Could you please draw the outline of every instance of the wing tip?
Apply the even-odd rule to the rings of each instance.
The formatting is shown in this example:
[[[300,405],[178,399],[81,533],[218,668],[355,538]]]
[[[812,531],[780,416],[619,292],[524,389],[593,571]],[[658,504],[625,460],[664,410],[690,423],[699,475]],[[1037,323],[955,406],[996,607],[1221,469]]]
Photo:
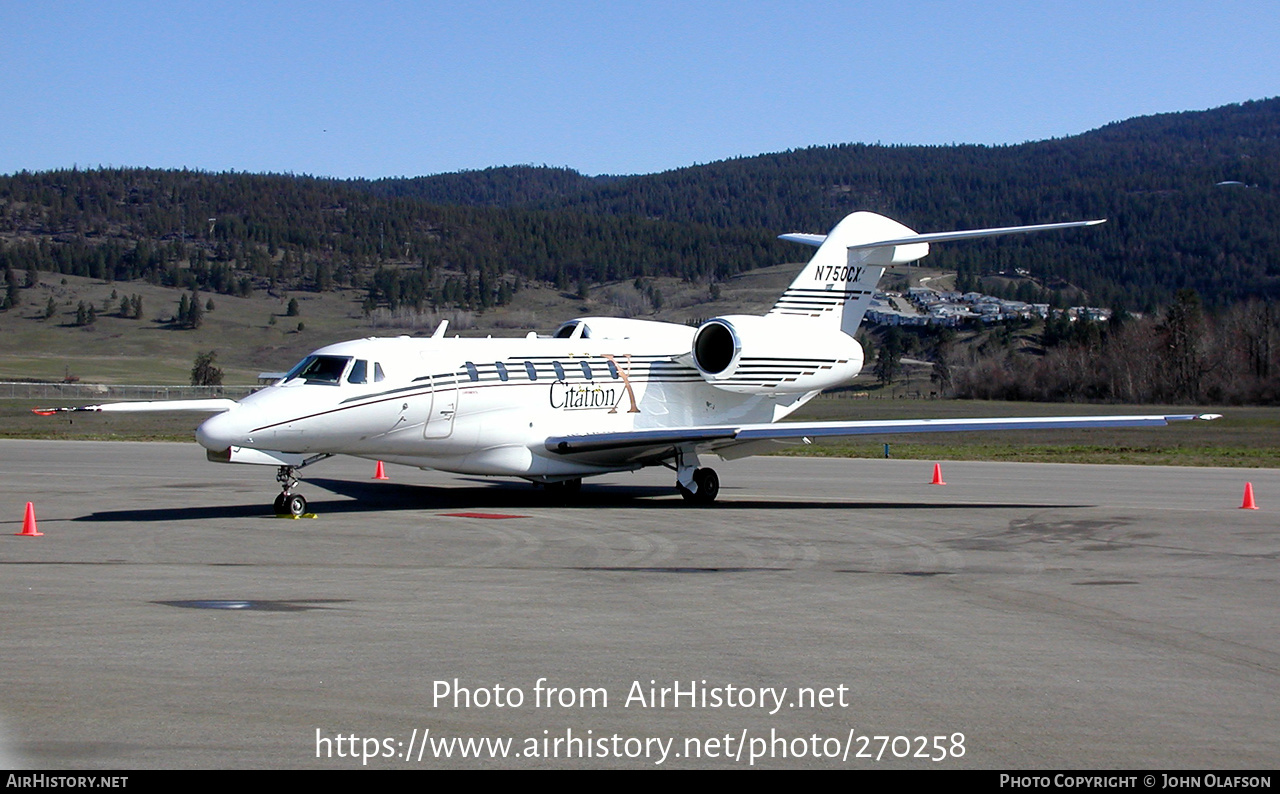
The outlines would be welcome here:
[[[43,407],[30,409],[32,413],[41,416],[51,416],[59,413],[70,412],[97,412],[102,410],[100,406],[84,406],[82,407],[51,407],[47,408]]]

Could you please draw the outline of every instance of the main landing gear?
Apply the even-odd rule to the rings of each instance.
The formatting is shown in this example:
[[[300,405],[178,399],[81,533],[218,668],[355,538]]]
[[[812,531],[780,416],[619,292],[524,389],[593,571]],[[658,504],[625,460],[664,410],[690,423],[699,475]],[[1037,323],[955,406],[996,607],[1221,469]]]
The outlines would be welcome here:
[[[717,497],[720,488],[719,477],[713,468],[698,468],[693,472],[692,477],[693,482],[697,487],[696,491],[688,488],[678,481],[676,485],[678,492],[688,503],[704,505],[711,504]]]
[[[678,450],[676,456],[676,465],[673,467],[677,474],[676,488],[685,501],[699,505],[709,505],[717,498],[720,488],[719,478],[714,469],[700,467],[695,448],[686,447]]]

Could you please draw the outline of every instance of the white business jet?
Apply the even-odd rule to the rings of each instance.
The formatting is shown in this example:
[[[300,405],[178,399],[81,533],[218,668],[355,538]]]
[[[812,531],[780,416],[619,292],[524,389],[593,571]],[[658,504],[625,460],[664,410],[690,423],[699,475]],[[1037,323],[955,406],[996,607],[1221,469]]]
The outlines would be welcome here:
[[[297,471],[333,455],[347,455],[463,474],[520,477],[555,489],[576,490],[584,477],[661,465],[675,471],[677,492],[692,503],[712,503],[720,488],[715,470],[701,466],[700,454],[735,459],[816,437],[953,431],[1154,426],[1215,415],[1088,416],[827,422],[780,422],[823,390],[850,382],[862,368],[865,354],[854,336],[884,270],[925,257],[930,243],[1100,224],[1093,221],[923,234],[873,212],[847,215],[828,235],[788,234],[781,238],[817,247],[815,255],[766,316],[719,316],[697,327],[607,316],[568,320],[550,337],[447,339],[443,322],[431,338],[365,338],[315,350],[275,383],[236,402],[226,399],[125,403],[38,411],[199,411],[216,413],[195,431],[210,461],[275,466],[282,491],[273,504],[278,514],[303,515],[308,508],[304,496],[294,492]]]

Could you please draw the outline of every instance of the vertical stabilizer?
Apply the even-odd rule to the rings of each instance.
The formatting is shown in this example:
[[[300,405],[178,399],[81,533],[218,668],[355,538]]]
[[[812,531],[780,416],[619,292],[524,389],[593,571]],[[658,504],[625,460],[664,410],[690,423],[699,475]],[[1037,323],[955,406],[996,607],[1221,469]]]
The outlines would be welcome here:
[[[784,234],[781,239],[817,246],[818,251],[768,314],[812,318],[815,328],[836,328],[851,336],[855,334],[870,302],[876,286],[886,267],[915,261],[927,255],[930,243],[954,241],[1091,226],[1105,223],[1104,219],[920,234],[895,221],[871,212],[856,212],[845,217],[828,235]]]
[[[783,238],[810,244],[820,243],[819,249],[768,314],[813,318],[816,327],[838,329],[851,336],[855,334],[870,303],[877,284],[887,265],[911,262],[928,254],[928,243],[906,243],[849,249],[885,240],[900,240],[915,236],[916,232],[893,220],[871,212],[857,212],[847,216],[823,238],[811,235],[784,235]]]

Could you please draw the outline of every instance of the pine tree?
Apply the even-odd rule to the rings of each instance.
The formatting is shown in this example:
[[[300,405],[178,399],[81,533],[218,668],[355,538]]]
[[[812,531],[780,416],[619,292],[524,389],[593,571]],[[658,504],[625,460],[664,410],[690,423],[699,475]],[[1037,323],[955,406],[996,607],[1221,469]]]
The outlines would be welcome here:
[[[195,358],[191,374],[191,386],[222,386],[223,376],[222,370],[213,365],[216,358],[216,350],[212,350],[205,353],[198,353]]]
[[[20,300],[19,293],[19,285],[16,273],[11,267],[6,267],[6,299],[5,304],[6,308],[13,308],[17,306]]]
[[[1178,292],[1175,303],[1170,306],[1160,327],[1162,333],[1169,376],[1170,395],[1173,399],[1195,402],[1200,398],[1203,376],[1207,370],[1203,348],[1207,330],[1199,295],[1193,289],[1183,289]]]
[[[880,349],[875,366],[874,372],[879,382],[884,385],[890,385],[900,372],[903,353],[903,333],[896,327],[890,327],[884,338],[884,344]]]
[[[188,303],[189,307],[185,327],[192,329],[198,329],[203,323],[204,310],[197,292],[193,289],[190,299]]]

